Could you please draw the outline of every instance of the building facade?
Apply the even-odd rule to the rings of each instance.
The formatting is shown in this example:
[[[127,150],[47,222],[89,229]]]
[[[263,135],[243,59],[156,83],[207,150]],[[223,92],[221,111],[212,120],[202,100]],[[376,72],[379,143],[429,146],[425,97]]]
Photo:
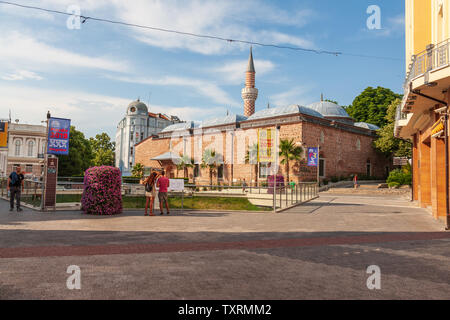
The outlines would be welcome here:
[[[355,174],[385,178],[391,168],[388,159],[376,152],[372,146],[378,127],[365,123],[355,123],[342,107],[333,103],[321,100],[308,106],[291,105],[283,107],[263,109],[255,112],[254,107],[258,92],[252,90],[255,86],[255,71],[252,52],[250,54],[246,77],[246,85],[242,92],[245,115],[229,115],[204,121],[198,126],[193,122],[172,125],[167,127],[158,134],[142,141],[136,145],[136,161],[147,167],[158,168],[164,167],[170,177],[180,177],[186,174],[190,181],[199,184],[219,183],[227,185],[244,181],[253,185],[262,184],[273,171],[278,171],[287,178],[287,168],[280,164],[277,147],[282,139],[292,140],[297,145],[302,147],[304,154],[301,160],[289,162],[289,179],[297,182],[316,181],[318,175],[321,180],[333,177],[351,176]],[[254,148],[261,150],[261,133],[271,137],[271,159],[262,161],[261,158],[251,161]],[[320,147],[319,173],[316,167],[308,167],[306,161],[306,151],[308,147]],[[201,165],[207,155],[211,156],[212,151],[217,165],[214,169],[214,178],[211,182],[210,170]],[[194,164],[185,171],[176,166],[183,158],[192,159]]]
[[[405,7],[406,47],[406,70],[407,74],[404,84],[404,98],[397,110],[395,133],[397,137],[410,140],[413,144],[413,157],[412,161],[413,177],[413,197],[423,208],[429,208],[436,219],[444,220],[448,227],[450,223],[449,212],[449,181],[448,114],[448,104],[450,100],[450,0],[406,0]]]
[[[15,123],[9,123],[8,130],[8,147],[6,163],[6,175],[15,170],[16,166],[20,166],[24,172],[26,177],[41,177],[43,171],[46,136],[46,127],[41,125],[34,125]]]
[[[135,145],[150,136],[155,135],[169,125],[180,122],[180,120],[175,116],[169,116],[159,113],[153,113],[149,112],[147,106],[138,99],[130,104],[127,109],[126,116],[118,123],[115,140],[116,142],[115,151],[115,166],[121,170],[123,176],[130,176],[132,168],[135,164]]]

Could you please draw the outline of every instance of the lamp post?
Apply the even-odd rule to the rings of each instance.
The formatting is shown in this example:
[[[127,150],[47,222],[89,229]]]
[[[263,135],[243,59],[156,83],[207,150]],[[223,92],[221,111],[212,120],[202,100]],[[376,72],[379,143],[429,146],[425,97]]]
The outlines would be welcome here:
[[[46,138],[45,142],[44,159],[44,170],[43,185],[41,197],[41,211],[44,211],[45,207],[45,197],[47,178],[47,174],[48,150],[48,140],[49,124],[49,120],[51,117],[50,111],[47,112],[46,129]]]

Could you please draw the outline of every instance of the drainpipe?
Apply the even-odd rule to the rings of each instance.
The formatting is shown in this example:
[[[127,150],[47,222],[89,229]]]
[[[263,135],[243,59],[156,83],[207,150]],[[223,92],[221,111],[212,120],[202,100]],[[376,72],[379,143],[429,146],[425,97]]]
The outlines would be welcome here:
[[[445,123],[444,121],[445,149],[445,159],[446,187],[446,230],[450,230],[450,212],[449,191],[449,156],[448,135],[448,110],[449,112],[448,105],[446,106],[446,111],[444,117]]]

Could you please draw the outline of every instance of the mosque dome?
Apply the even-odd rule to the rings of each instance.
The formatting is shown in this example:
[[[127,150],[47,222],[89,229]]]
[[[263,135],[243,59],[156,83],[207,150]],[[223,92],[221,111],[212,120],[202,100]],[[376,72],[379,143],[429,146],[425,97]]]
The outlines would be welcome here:
[[[305,107],[298,105],[291,105],[287,106],[279,107],[276,108],[264,109],[257,112],[250,116],[247,120],[253,120],[267,118],[275,117],[285,115],[302,113],[308,115],[320,118],[323,118],[321,114],[314,110],[310,108]]]
[[[371,130],[375,131],[381,129],[377,126],[369,123],[363,122],[357,122],[359,123],[354,123],[354,127],[355,126]]]
[[[320,102],[313,103],[307,106],[309,108],[316,111],[326,118],[346,118],[351,119],[351,118],[345,110],[344,108],[334,103],[327,101],[318,101]]]
[[[148,110],[147,106],[138,99],[137,100],[130,103],[127,110],[127,115],[148,115]]]

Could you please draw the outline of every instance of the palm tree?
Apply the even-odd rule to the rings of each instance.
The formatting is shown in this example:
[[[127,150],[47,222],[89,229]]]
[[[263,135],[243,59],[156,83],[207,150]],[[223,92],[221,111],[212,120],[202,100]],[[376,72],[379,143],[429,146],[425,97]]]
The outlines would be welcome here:
[[[133,177],[142,178],[144,175],[144,166],[140,163],[136,163],[132,169],[132,175]]]
[[[246,154],[245,159],[245,163],[254,165],[254,167],[256,186],[258,183],[258,145],[259,144],[255,143],[253,145],[249,147],[249,149]]]
[[[189,157],[189,156],[184,154],[184,155],[181,156],[181,161],[183,172],[184,178],[187,178],[188,176],[188,168],[192,168],[194,165],[194,158]]]
[[[202,159],[201,167],[204,168],[208,168],[209,170],[209,175],[210,185],[212,185],[212,176],[216,174],[216,170],[218,166],[218,156],[215,151],[210,149],[206,149],[203,154]]]
[[[287,139],[283,139],[280,141],[279,152],[279,156],[283,158],[280,162],[280,163],[285,165],[285,168],[287,176],[287,182],[288,184],[290,180],[289,173],[289,162],[292,161],[297,161],[301,160],[301,156],[303,151],[302,147],[298,146],[295,145],[294,140],[294,139],[289,140]]]

